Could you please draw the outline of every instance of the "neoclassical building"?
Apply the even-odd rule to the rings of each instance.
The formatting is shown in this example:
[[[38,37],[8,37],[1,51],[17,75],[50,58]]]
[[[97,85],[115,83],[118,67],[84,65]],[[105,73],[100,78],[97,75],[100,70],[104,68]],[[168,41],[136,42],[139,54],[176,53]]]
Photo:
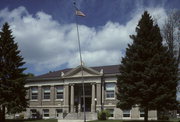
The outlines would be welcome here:
[[[40,115],[44,118],[48,118],[71,119],[83,119],[83,102],[82,79],[82,73],[81,66],[78,67],[70,69],[65,69],[49,73],[31,78],[27,80],[25,87],[28,87],[27,93],[27,97],[29,100],[29,107],[25,113],[26,118],[35,118]],[[85,99],[86,117],[90,120],[97,119],[97,112],[105,109],[109,110],[111,115],[110,119],[143,119],[144,113],[143,111],[140,111],[138,107],[133,108],[130,110],[122,110],[116,107],[117,100],[116,97],[116,91],[117,75],[119,74],[118,65],[113,65],[109,66],[105,66],[93,67],[82,66],[83,72],[83,79],[85,91]],[[149,111],[149,119],[157,119],[157,115],[156,111]]]

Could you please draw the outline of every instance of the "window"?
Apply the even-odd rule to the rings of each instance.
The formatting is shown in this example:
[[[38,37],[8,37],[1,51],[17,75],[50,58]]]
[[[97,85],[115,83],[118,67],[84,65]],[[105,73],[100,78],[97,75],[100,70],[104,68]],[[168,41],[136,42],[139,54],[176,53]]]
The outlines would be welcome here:
[[[144,117],[145,114],[143,110],[140,110],[140,117]]]
[[[35,109],[31,109],[31,118],[37,118],[37,110]]]
[[[115,83],[107,83],[106,86],[106,98],[115,98]]]
[[[56,86],[56,99],[63,99],[63,93],[64,89],[63,91],[63,86]]]
[[[43,112],[43,117],[49,117],[49,109],[44,109]]]
[[[50,87],[48,86],[49,87],[45,87],[43,88],[44,92],[44,99],[50,99]]]
[[[113,112],[114,114],[114,109],[107,109],[109,112],[110,113],[110,117],[113,117],[114,116]]]
[[[56,116],[59,117],[59,114],[62,113],[62,109],[56,109]]]
[[[123,110],[123,117],[130,117],[130,110]]]
[[[38,87],[31,87],[31,99],[33,100],[37,100],[38,98]]]

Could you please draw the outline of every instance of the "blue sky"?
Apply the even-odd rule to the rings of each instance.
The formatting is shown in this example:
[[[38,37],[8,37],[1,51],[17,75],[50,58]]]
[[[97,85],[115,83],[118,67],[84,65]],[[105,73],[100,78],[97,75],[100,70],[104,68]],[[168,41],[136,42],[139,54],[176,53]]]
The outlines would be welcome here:
[[[25,67],[27,67],[26,73],[33,73],[36,75],[42,74],[48,72],[70,67],[75,67],[79,65],[79,60],[77,39],[73,4],[73,0],[0,0],[0,25],[1,27],[6,20],[10,24],[16,41],[18,42],[21,53],[26,63]],[[79,23],[80,38],[82,47],[82,52],[83,60],[87,66],[93,66],[108,65],[119,64],[126,48],[127,44],[131,42],[129,35],[134,33],[135,28],[144,10],[148,10],[153,17],[153,18],[157,20],[160,27],[162,27],[164,21],[167,15],[167,12],[173,9],[180,9],[180,0],[76,0],[77,6],[79,8],[86,14],[86,17],[78,17]]]

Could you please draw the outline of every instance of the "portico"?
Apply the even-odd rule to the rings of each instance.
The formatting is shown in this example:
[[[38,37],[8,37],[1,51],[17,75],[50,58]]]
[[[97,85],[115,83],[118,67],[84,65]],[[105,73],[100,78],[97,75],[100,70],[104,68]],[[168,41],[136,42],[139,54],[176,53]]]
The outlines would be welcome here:
[[[69,84],[69,93],[70,93],[69,95],[67,94],[66,98],[69,98],[70,103],[69,108],[70,112],[77,112],[75,113],[83,112],[84,102],[83,104],[82,84],[81,84],[75,83],[77,84]],[[96,89],[96,83],[86,83],[84,84],[85,90],[85,111],[88,112],[96,112],[96,104],[97,98],[96,100],[97,93],[95,87]],[[66,88],[68,89],[67,86]],[[99,94],[98,96],[100,96]],[[100,95],[100,92],[99,93]]]
[[[96,112],[96,105],[101,106],[101,97],[102,99],[101,90],[101,81],[102,73],[96,71],[90,68],[84,67],[83,67],[83,82],[82,80],[81,78],[82,72],[80,67],[77,67],[77,68],[70,71],[65,74],[62,72],[61,71],[61,76],[65,79],[64,81],[68,87],[65,87],[65,91],[68,91],[69,94],[64,94],[66,95],[65,98],[68,99],[69,103],[64,103],[69,106],[68,111],[72,113],[77,112],[75,113],[83,112],[84,103],[83,102],[83,86],[82,81],[83,83],[84,82],[85,93],[84,98],[85,96],[85,111],[88,112]],[[69,88],[69,92],[68,90]]]

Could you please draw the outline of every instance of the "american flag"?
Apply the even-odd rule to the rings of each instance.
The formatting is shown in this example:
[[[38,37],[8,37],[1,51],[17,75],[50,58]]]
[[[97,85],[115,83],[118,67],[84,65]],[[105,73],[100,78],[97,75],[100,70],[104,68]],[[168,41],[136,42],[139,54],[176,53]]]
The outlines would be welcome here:
[[[82,12],[80,10],[76,10],[76,12],[75,12],[77,16],[80,16],[85,17],[86,15]]]

